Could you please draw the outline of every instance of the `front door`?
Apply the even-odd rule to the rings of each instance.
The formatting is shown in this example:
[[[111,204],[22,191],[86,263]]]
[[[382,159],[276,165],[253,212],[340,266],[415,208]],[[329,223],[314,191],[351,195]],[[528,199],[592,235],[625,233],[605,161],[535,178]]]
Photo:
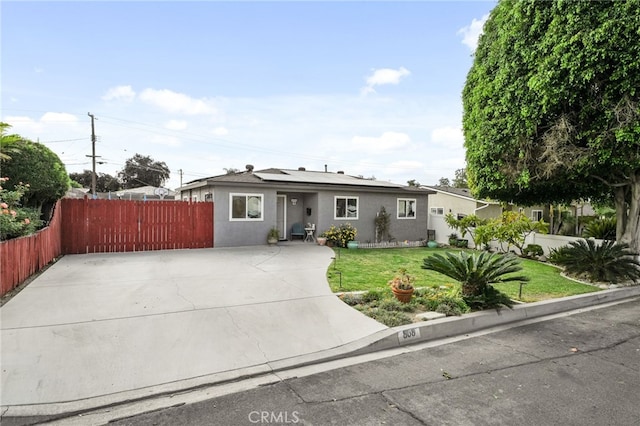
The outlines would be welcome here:
[[[287,239],[288,237],[286,231],[287,228],[286,223],[286,195],[277,195],[277,206],[276,221],[276,225],[279,231],[280,239]]]

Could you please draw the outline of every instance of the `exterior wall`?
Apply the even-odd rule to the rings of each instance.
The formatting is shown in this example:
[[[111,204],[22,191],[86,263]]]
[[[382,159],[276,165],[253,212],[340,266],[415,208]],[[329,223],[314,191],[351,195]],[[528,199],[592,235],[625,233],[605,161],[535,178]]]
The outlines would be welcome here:
[[[204,202],[208,193],[213,195],[214,191],[212,187],[201,187],[193,189],[182,191],[179,195],[175,195],[177,200],[187,201],[191,201]]]
[[[378,193],[335,191],[325,191],[318,194],[318,203],[321,207],[317,224],[318,230],[317,234],[321,233],[332,225],[339,226],[345,223],[351,223],[358,231],[356,239],[363,242],[375,242],[375,218],[383,205],[390,216],[390,235],[398,241],[426,239],[427,235],[428,213],[428,203],[427,196],[423,194],[399,193]],[[358,219],[334,219],[335,196],[358,197]],[[416,199],[416,219],[397,219],[397,202],[398,198],[409,199]]]
[[[311,223],[316,225],[316,237],[332,225],[339,226],[345,223],[351,223],[358,231],[356,239],[363,242],[375,242],[375,218],[382,205],[391,216],[390,231],[393,238],[400,241],[426,239],[428,223],[428,199],[426,194],[414,194],[410,192],[387,193],[371,192],[359,192],[359,187],[350,192],[342,189],[334,191],[327,190],[308,192],[279,190],[275,188],[266,188],[258,186],[244,187],[216,185],[215,191],[210,187],[191,190],[191,196],[196,195],[199,201],[204,200],[204,193],[214,193],[214,247],[224,247],[266,244],[266,237],[269,229],[277,224],[277,203],[278,195],[286,195],[286,234],[280,237],[290,239],[291,226],[295,223]],[[247,221],[230,221],[230,193],[255,193],[263,195],[263,220]],[[335,196],[358,197],[358,219],[334,219]],[[397,219],[397,202],[399,198],[416,200],[416,219]],[[188,191],[183,191],[181,198],[186,197]],[[297,201],[295,205],[291,202],[294,197]]]
[[[276,225],[276,212],[277,192],[273,189],[251,187],[245,188],[217,186],[215,191],[214,206],[214,247],[224,247],[254,245],[262,245],[266,244],[266,240],[269,229]],[[263,216],[262,220],[249,221],[230,221],[230,193],[257,193],[263,195]]]

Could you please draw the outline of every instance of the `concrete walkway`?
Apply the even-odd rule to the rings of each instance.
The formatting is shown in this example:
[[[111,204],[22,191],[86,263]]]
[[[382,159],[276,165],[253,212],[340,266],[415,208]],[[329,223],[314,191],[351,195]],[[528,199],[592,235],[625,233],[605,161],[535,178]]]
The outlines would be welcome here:
[[[69,412],[225,380],[272,371],[271,363],[321,352],[357,341],[385,330],[385,326],[359,313],[337,299],[330,291],[324,275],[333,255],[332,249],[311,244],[291,244],[274,246],[65,256],[1,308],[1,406],[15,415],[36,415]]]

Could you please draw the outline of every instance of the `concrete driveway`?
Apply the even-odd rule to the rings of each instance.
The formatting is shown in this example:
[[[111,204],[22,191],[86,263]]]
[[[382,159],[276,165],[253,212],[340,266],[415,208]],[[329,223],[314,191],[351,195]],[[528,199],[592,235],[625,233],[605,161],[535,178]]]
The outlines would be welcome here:
[[[327,247],[299,243],[275,246],[80,255],[65,256],[1,308],[1,406],[16,415],[55,414],[83,409],[271,371],[271,363],[336,348],[387,328],[345,305],[332,294],[324,275],[334,253]]]

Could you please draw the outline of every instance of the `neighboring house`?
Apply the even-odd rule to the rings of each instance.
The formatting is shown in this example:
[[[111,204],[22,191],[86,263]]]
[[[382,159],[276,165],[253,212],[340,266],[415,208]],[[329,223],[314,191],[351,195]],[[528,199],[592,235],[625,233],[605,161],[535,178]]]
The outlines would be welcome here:
[[[249,164],[246,171],[200,179],[188,183],[178,189],[180,199],[193,202],[214,202],[214,247],[221,247],[265,244],[268,231],[274,226],[279,229],[281,239],[290,239],[292,226],[296,224],[315,224],[315,237],[333,225],[338,226],[348,222],[358,230],[356,240],[366,242],[375,240],[375,219],[382,206],[391,216],[390,233],[397,240],[418,240],[427,238],[429,201],[428,196],[434,192],[428,189],[401,185],[383,181],[371,180],[347,175],[342,172],[330,172],[279,169],[254,170]]]
[[[143,200],[172,200],[172,201],[176,199],[176,191],[160,187],[145,186],[143,187],[135,188],[111,192],[100,192],[96,193],[96,198],[101,199]],[[91,189],[87,188],[71,188],[65,195],[66,198],[78,198],[91,197]]]
[[[552,234],[559,228],[576,227],[577,221],[568,221],[563,227],[558,218],[558,206],[555,207],[555,219],[553,216],[549,205],[541,205],[524,207],[492,200],[475,199],[467,188],[456,188],[448,186],[422,186],[435,192],[429,199],[430,210],[429,215],[429,226],[436,231],[436,240],[441,243],[447,243],[447,235],[456,232],[447,225],[443,217],[450,213],[459,218],[474,214],[483,219],[499,218],[504,211],[517,211],[535,221],[543,220],[550,224]],[[590,216],[594,214],[593,210],[588,203],[575,203],[562,207],[562,215],[571,217]]]

